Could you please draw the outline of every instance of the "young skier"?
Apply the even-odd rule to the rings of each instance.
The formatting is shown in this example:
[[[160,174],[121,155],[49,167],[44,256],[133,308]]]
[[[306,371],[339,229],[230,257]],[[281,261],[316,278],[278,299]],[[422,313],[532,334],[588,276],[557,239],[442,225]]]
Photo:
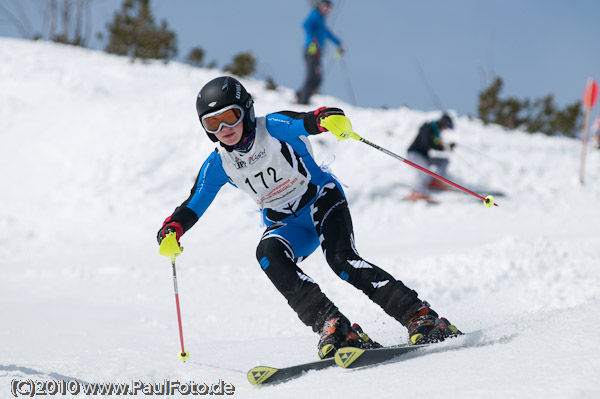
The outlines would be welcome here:
[[[428,156],[431,149],[442,151],[454,148],[455,142],[445,146],[442,140],[441,133],[447,129],[453,129],[453,120],[445,113],[440,119],[423,124],[414,140],[408,148],[407,159],[412,162],[427,169],[434,167],[439,175],[446,177],[446,171],[449,161],[447,158],[435,157]],[[420,172],[416,175],[411,194],[406,199],[414,201],[419,200],[433,201],[428,194],[428,188],[448,189],[450,187],[444,183],[434,179],[430,175]]]
[[[350,322],[322,292],[317,284],[298,267],[297,263],[312,253],[320,245],[328,263],[337,275],[360,290],[408,329],[411,344],[440,341],[460,333],[447,319],[441,318],[409,288],[382,269],[362,259],[356,250],[350,214],[344,193],[338,181],[329,173],[318,167],[314,159],[308,137],[328,131],[322,124],[328,125],[327,119],[349,122],[341,109],[324,107],[305,113],[283,111],[255,118],[252,97],[237,79],[225,76],[210,81],[201,89],[196,101],[196,109],[202,125],[210,139],[223,147],[211,153],[202,165],[190,195],[164,222],[157,235],[159,243],[170,232],[176,232],[177,241],[203,214],[224,184],[229,183],[246,192],[261,208],[264,221],[267,227],[258,244],[256,255],[260,267],[304,323],[320,335],[317,352],[321,358],[332,357],[337,349],[346,346],[369,348],[381,346],[368,338],[356,324],[354,329]],[[331,132],[340,138],[351,132],[330,126]]]

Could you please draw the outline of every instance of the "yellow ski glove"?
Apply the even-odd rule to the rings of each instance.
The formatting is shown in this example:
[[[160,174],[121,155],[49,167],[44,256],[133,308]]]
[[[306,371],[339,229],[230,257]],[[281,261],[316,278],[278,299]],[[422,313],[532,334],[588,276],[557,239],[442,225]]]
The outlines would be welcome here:
[[[339,141],[344,140],[348,138],[360,139],[360,137],[354,132],[350,120],[344,115],[340,115],[336,114],[334,115],[330,115],[321,119],[319,122],[320,126],[332,133],[337,137]]]

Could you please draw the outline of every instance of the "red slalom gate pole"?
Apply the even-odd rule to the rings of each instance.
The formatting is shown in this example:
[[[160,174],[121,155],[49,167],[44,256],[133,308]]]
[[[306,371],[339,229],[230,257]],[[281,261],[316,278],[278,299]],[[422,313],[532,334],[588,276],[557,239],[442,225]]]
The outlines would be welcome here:
[[[589,78],[585,88],[583,100],[584,114],[584,118],[582,130],[582,149],[579,175],[581,184],[584,185],[585,164],[587,148],[588,130],[591,108],[595,105],[598,95],[598,84],[591,78]]]
[[[374,143],[359,136],[357,133],[355,138],[353,135],[352,137],[372,147],[421,171],[460,190],[477,198],[483,201],[485,206],[489,207],[493,205],[498,207],[499,205],[494,202],[493,197],[490,196],[484,197],[443,177],[404,158]]]

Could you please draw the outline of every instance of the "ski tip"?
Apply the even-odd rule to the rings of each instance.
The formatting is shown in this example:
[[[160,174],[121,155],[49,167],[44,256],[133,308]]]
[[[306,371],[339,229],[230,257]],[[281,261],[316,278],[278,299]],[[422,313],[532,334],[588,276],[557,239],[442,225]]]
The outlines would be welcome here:
[[[337,350],[335,356],[335,361],[337,365],[343,368],[347,368],[365,352],[365,349],[358,348],[352,347],[347,347]]]
[[[276,373],[278,369],[265,366],[259,366],[253,368],[248,372],[247,377],[250,383],[254,385],[258,385],[263,383],[266,381]]]

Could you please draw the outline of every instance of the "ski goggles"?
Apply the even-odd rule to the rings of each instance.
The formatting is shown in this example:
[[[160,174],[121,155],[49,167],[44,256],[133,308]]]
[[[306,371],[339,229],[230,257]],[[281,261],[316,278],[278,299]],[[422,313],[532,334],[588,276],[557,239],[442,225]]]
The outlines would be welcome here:
[[[241,106],[234,104],[203,116],[202,115],[201,122],[204,128],[208,133],[215,134],[219,133],[223,126],[229,127],[233,127],[239,124],[244,119],[244,111]]]

